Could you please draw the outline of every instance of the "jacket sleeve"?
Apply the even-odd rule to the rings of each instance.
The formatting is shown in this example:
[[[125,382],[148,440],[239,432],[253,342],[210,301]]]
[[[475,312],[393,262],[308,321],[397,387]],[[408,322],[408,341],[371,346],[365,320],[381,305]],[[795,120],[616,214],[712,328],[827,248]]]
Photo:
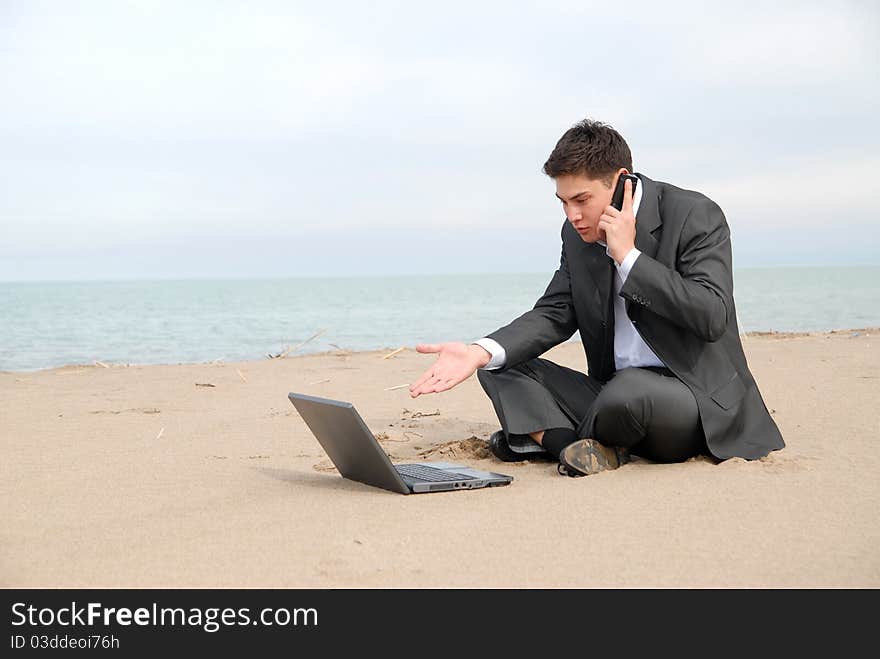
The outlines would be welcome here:
[[[518,317],[510,323],[486,336],[496,341],[505,349],[507,359],[500,372],[542,354],[550,348],[569,339],[578,328],[577,321],[571,295],[569,271],[563,246],[558,268],[544,293],[531,310]]]
[[[729,227],[719,206],[706,197],[693,206],[684,222],[680,238],[676,269],[672,269],[643,253],[638,257],[619,293],[626,299],[641,305],[708,342],[715,342],[725,334],[733,304],[732,258]]]

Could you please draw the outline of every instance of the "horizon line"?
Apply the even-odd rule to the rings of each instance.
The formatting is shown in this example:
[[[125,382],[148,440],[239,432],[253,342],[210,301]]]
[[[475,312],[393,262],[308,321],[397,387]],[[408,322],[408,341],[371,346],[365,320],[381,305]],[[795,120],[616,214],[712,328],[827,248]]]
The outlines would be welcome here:
[[[461,276],[541,275],[546,275],[549,271],[545,269],[530,271],[479,271],[420,273],[396,273],[346,274],[330,275],[324,274],[244,275],[236,277],[216,276],[190,277],[184,276],[152,277],[148,278],[138,277],[85,278],[59,279],[0,279],[0,284],[57,283],[108,283],[214,281],[263,281],[300,279],[403,278],[450,277]],[[847,264],[825,263],[813,264],[746,265],[733,268],[734,272],[745,270],[837,268],[850,269],[870,267],[880,267],[880,263],[859,263]]]

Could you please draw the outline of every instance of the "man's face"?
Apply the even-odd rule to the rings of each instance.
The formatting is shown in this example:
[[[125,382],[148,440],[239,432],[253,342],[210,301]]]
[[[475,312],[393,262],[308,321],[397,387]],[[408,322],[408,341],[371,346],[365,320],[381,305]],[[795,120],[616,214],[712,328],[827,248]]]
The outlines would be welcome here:
[[[627,172],[622,168],[614,177],[610,186],[606,186],[600,179],[589,179],[586,175],[562,175],[555,179],[556,185],[556,195],[562,203],[563,209],[568,220],[578,232],[584,242],[592,243],[601,240],[605,243],[605,236],[604,231],[598,229],[598,222],[605,209],[611,202],[614,186],[621,172]]]

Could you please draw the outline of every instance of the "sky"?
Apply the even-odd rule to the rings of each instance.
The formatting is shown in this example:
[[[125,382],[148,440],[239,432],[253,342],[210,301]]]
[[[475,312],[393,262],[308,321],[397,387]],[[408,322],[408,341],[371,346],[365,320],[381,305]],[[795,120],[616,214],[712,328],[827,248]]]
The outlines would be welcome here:
[[[880,168],[880,10],[875,2],[591,2],[580,0],[526,2],[168,2],[0,0],[0,281],[276,277],[554,271],[559,261],[562,209],[541,167],[561,134],[586,116],[611,124],[628,140],[638,173],[706,194],[721,206],[731,227],[735,267],[880,264],[877,197]]]

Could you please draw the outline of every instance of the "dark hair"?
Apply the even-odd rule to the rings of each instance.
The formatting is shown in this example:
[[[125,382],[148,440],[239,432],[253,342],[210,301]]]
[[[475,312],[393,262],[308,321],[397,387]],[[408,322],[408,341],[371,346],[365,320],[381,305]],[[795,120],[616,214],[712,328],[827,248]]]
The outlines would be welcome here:
[[[614,176],[620,168],[626,168],[628,172],[633,172],[631,152],[626,142],[618,132],[609,125],[586,119],[567,130],[559,140],[543,167],[544,173],[553,179],[563,175],[585,175],[592,179],[600,179],[609,187]]]

